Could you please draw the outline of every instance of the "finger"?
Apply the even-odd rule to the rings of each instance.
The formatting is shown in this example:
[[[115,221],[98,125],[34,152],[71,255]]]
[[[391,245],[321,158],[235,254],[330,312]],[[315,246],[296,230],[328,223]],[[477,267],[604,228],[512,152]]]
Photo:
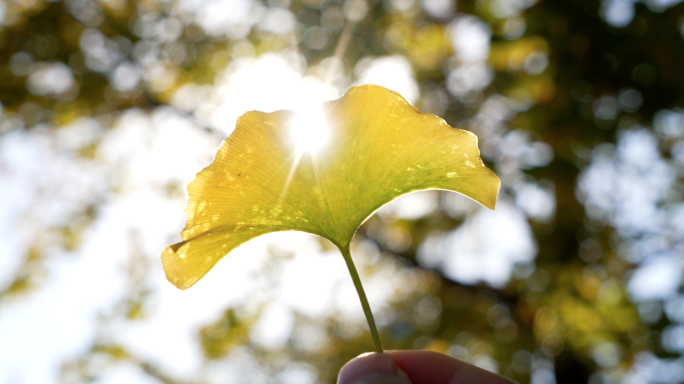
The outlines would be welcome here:
[[[400,370],[395,363],[393,358],[386,354],[369,353],[361,355],[347,363],[341,370],[338,377],[338,384],[412,384],[405,373]]]
[[[430,351],[386,351],[386,353],[392,357],[400,370],[407,374],[412,383],[418,384],[514,384],[512,380],[507,378],[443,354]]]

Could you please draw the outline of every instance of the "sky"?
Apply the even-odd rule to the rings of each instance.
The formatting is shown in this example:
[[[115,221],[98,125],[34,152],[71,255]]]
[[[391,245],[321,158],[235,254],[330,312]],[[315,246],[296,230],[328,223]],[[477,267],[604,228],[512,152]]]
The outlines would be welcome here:
[[[254,56],[254,48],[246,42],[236,48],[235,57],[213,86],[186,85],[176,92],[170,103],[175,109],[160,107],[150,112],[129,109],[111,128],[85,117],[59,128],[41,126],[0,135],[0,218],[0,286],[6,286],[18,272],[42,276],[37,287],[24,296],[0,302],[0,383],[54,383],[62,361],[84,354],[96,339],[110,339],[177,376],[189,380],[271,382],[269,376],[253,377],[260,366],[247,351],[237,350],[223,366],[205,366],[197,338],[198,329],[219,318],[226,307],[246,308],[247,313],[264,311],[249,337],[256,344],[276,348],[292,338],[315,351],[325,340],[322,332],[312,327],[304,338],[292,333],[295,313],[318,319],[333,315],[347,317],[351,332],[363,331],[365,321],[345,265],[337,253],[325,249],[314,236],[295,232],[272,234],[255,239],[235,250],[191,290],[179,291],[166,281],[158,259],[163,248],[176,241],[184,225],[185,187],[211,161],[223,138],[231,134],[237,118],[250,109],[268,112],[285,109],[305,112],[323,102],[341,97],[348,87],[357,84],[378,84],[398,92],[413,104],[422,96],[408,60],[402,56],[370,57],[360,60],[349,78],[334,57],[312,66],[294,49]],[[550,146],[508,126],[508,122],[530,105],[501,95],[493,95],[484,100],[470,127],[479,136],[482,153],[499,165],[499,174],[505,186],[496,211],[489,211],[459,195],[432,191],[418,192],[401,197],[378,211],[381,220],[417,219],[439,209],[465,222],[453,231],[431,233],[419,249],[418,260],[424,266],[438,269],[451,279],[467,285],[482,282],[494,288],[504,287],[518,266],[533,267],[538,250],[528,220],[551,222],[555,214],[555,187],[547,181],[527,178],[524,170],[547,165],[555,156]],[[657,311],[648,306],[659,299],[665,304],[659,311],[679,323],[667,330],[668,349],[684,352],[681,303],[682,249],[684,206],[662,207],[661,202],[684,163],[684,111],[663,109],[656,116],[652,130],[635,125],[622,129],[615,145],[596,146],[587,156],[588,162],[578,180],[577,195],[594,218],[611,224],[625,241],[624,253],[636,267],[628,282],[627,293],[647,318]],[[486,22],[472,16],[459,16],[448,26],[457,64],[447,74],[447,92],[460,97],[489,86],[493,73],[487,62],[491,32]],[[206,32],[241,39],[254,25],[286,36],[292,33],[292,14],[281,9],[268,9],[251,0],[180,2],[196,14]],[[421,286],[405,269],[383,256],[371,242],[358,242],[353,253],[358,266],[375,266],[361,276],[380,326],[391,316],[387,303]],[[95,30],[88,30],[80,41],[89,67],[111,70],[112,83],[124,90],[147,78],[163,89],[165,76],[173,76],[142,56],[137,64],[120,62],[115,49]],[[28,76],[31,93],[56,94],[71,88],[74,79],[68,67],[40,65]],[[132,286],[130,268],[136,268],[137,284],[153,292],[152,312],[141,321],[118,321],[116,314]],[[632,373],[635,377],[661,383],[682,374],[677,367],[644,352]],[[105,372],[99,382],[151,383],[156,381],[131,364],[123,364]],[[632,19],[635,0],[604,0],[603,17],[616,27]],[[620,94],[597,100],[593,111],[599,118],[635,107],[635,94]],[[526,27],[516,17],[534,1],[497,2],[499,14],[512,20],[506,31],[513,37]],[[312,368],[300,363],[277,373],[277,383],[315,383]],[[173,19],[138,25],[139,33],[173,41],[176,29]],[[59,227],[68,225],[82,230],[80,246],[70,250],[62,246]],[[537,51],[522,63],[529,74],[542,72],[549,63],[545,52]],[[23,272],[19,270],[28,251],[37,243],[44,252],[44,261]],[[552,363],[539,359],[534,376],[535,384],[553,383]],[[612,346],[596,346],[595,360],[609,368],[617,356]],[[382,237],[399,249],[411,241],[400,233],[386,233]],[[672,142],[673,159],[664,159],[657,148],[663,137]],[[78,157],[78,151],[97,142],[100,147],[94,159]],[[446,0],[425,1],[436,14],[454,4]],[[491,357],[475,356],[472,361],[494,371]],[[363,7],[345,9],[346,17],[358,17]],[[92,220],[84,207],[97,206],[97,216]],[[646,1],[650,7],[667,6],[666,1]],[[322,44],[314,35],[305,44]],[[274,259],[273,252],[292,255]],[[198,125],[215,126],[210,133]],[[431,108],[440,109],[438,96]]]

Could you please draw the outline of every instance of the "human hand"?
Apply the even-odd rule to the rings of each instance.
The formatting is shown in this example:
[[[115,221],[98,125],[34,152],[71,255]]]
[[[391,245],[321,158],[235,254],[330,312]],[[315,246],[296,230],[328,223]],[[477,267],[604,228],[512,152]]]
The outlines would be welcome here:
[[[485,370],[443,354],[431,351],[386,351],[382,354],[372,353],[362,355],[348,362],[341,370],[338,377],[338,384],[515,384],[512,380],[497,374]]]

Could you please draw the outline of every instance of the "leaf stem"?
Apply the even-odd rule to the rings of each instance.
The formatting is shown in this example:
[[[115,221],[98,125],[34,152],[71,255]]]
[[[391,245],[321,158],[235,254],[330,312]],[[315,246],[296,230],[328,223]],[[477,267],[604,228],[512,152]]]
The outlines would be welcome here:
[[[383,353],[383,349],[373,316],[366,296],[358,273],[352,259],[350,252],[349,247],[345,247],[344,249],[340,248],[342,254],[348,268],[362,305],[363,310],[370,329],[371,335],[374,343],[375,349],[377,353]]]

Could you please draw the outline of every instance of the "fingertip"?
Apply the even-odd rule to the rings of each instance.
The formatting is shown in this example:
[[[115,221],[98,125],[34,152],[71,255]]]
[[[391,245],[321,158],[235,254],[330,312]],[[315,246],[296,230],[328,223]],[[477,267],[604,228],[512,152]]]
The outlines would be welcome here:
[[[476,384],[515,384],[511,379],[483,369],[441,353],[430,351],[387,351],[393,358],[399,369],[406,373],[410,380],[414,383],[449,384],[463,383]]]
[[[401,371],[391,356],[383,353],[368,353],[361,355],[347,363],[341,370],[338,377],[337,384],[362,384],[366,383],[389,384],[411,384],[405,373]]]

